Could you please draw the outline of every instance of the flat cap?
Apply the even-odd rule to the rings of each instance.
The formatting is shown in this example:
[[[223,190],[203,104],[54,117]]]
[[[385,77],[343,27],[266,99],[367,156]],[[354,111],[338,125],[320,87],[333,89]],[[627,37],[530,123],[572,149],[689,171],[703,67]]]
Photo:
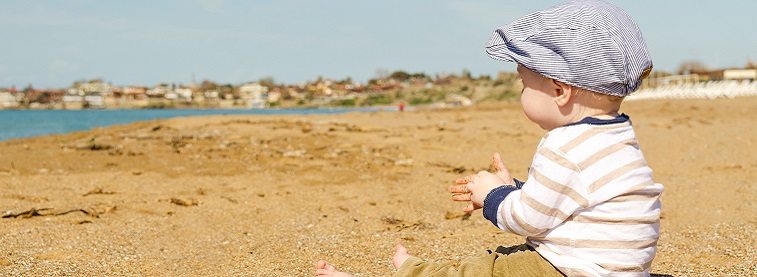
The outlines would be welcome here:
[[[618,7],[599,0],[576,0],[547,9],[529,14],[507,25],[496,29],[486,45],[486,52],[493,59],[517,63],[539,74],[571,85],[607,95],[626,96],[639,88],[643,79],[647,77],[652,68],[652,61],[641,33],[635,21],[624,11]]]

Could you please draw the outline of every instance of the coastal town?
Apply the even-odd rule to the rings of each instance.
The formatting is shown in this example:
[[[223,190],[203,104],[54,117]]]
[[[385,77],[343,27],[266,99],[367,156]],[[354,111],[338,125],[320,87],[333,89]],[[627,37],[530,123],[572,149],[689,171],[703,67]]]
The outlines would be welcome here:
[[[206,80],[188,85],[169,83],[162,83],[152,86],[116,86],[102,79],[76,81],[70,87],[61,89],[38,89],[30,85],[23,88],[4,88],[0,86],[0,109],[133,109],[156,108],[235,108],[308,107],[338,106],[345,107],[392,105],[402,102],[412,105],[443,103],[454,105],[468,105],[475,92],[474,87],[488,87],[485,94],[505,95],[514,93],[513,86],[517,79],[517,73],[501,73],[494,81],[488,76],[473,78],[466,70],[459,74],[449,74],[430,76],[420,73],[410,74],[403,71],[397,71],[382,77],[371,79],[365,84],[354,82],[349,78],[341,80],[318,78],[313,81],[292,85],[276,84],[269,78],[237,85],[221,84]]]
[[[191,108],[256,109],[280,107],[286,108],[339,107],[354,107],[398,105],[464,106],[483,101],[513,99],[517,97],[521,89],[517,73],[511,72],[501,72],[494,77],[486,75],[474,77],[464,69],[460,74],[438,74],[431,76],[421,73],[408,73],[403,71],[387,72],[365,83],[355,82],[348,78],[341,80],[318,78],[312,81],[293,85],[275,83],[271,77],[238,85],[217,83],[207,80],[187,85],[172,83],[162,83],[151,86],[115,86],[111,82],[101,79],[76,81],[69,88],[53,89],[37,89],[31,84],[23,88],[0,86],[0,109],[134,109]],[[735,95],[757,95],[757,69],[752,61],[743,68],[710,70],[702,68],[682,66],[676,74],[654,71],[637,95],[641,98],[660,98],[671,97],[704,98],[731,97]]]

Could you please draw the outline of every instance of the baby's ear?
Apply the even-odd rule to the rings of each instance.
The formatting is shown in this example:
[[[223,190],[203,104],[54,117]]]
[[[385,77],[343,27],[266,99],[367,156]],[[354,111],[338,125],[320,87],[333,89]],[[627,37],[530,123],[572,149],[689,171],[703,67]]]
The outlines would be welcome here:
[[[558,106],[562,107],[568,104],[571,98],[573,97],[577,90],[577,88],[571,85],[552,79],[552,87],[554,91],[553,98]]]

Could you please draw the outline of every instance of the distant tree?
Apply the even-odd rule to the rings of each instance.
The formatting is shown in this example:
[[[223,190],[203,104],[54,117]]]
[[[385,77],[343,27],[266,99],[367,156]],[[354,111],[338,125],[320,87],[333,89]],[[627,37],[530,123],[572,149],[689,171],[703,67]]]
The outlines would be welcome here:
[[[689,60],[691,61],[686,61],[684,62],[678,67],[677,74],[681,75],[690,74],[694,72],[699,72],[706,71],[708,70],[707,66],[702,63],[702,62],[694,60]]]
[[[225,84],[218,87],[220,93],[233,93],[233,89],[234,89],[233,85],[229,84]]]
[[[201,84],[200,85],[200,91],[217,91],[218,87],[218,84],[208,80],[203,80]]]
[[[428,79],[429,77],[422,72],[417,72],[419,73],[415,73],[411,75],[411,78],[420,79]]]
[[[261,85],[270,86],[275,86],[275,82],[273,77],[269,76],[265,76],[267,77],[260,78],[258,81]]]
[[[389,77],[389,78],[402,82],[407,80],[410,78],[410,74],[406,73],[408,72],[400,71],[394,71]]]

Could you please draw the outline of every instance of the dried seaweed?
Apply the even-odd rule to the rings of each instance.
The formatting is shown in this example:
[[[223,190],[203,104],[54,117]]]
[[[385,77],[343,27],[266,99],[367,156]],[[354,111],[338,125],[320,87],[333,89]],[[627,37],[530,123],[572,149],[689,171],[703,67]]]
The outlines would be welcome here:
[[[46,211],[53,210],[53,208],[32,208],[28,210],[16,213],[12,211],[7,211],[3,214],[2,218],[20,218],[25,219],[40,216],[59,216],[69,214],[69,213],[80,212],[84,213],[86,215],[97,218],[102,214],[109,212],[116,209],[116,206],[112,205],[102,204],[98,204],[92,206],[88,208],[78,208],[56,213],[54,212],[44,212]]]

